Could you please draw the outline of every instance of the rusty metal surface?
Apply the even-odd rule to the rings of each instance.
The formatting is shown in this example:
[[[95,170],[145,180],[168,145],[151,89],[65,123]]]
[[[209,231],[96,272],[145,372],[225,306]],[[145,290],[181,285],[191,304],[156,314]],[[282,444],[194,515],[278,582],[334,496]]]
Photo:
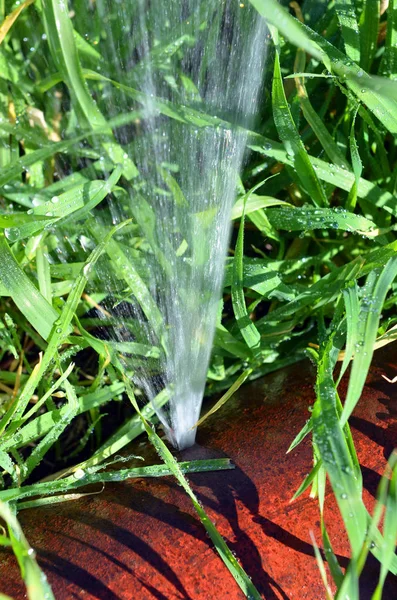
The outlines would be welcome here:
[[[289,500],[311,467],[310,439],[305,440],[291,455],[285,455],[289,444],[309,416],[308,407],[314,400],[313,384],[314,376],[309,363],[302,363],[247,385],[202,426],[197,438],[198,446],[184,453],[184,459],[228,455],[237,464],[234,471],[191,475],[189,479],[211,517],[232,548],[266,600],[320,600],[325,596],[314,557],[309,530],[320,540],[317,502],[306,495],[292,504]],[[215,552],[188,499],[172,478],[138,480],[108,486],[102,494],[67,504],[20,512],[20,521],[52,585],[57,600],[82,599],[118,600],[243,599],[243,595]],[[387,350],[378,352],[359,406],[351,420],[353,433],[364,476],[364,500],[371,510],[379,477],[392,450],[397,444],[397,388],[381,379],[381,372],[394,377],[396,362]],[[13,557],[4,549],[0,554],[0,590],[19,600],[25,595]],[[333,498],[327,494],[326,518],[334,548],[343,567],[347,565],[348,546]],[[361,587],[361,600],[369,599],[376,584],[377,569],[376,560],[370,560],[366,567]],[[144,452],[147,461],[158,462],[154,453],[139,441],[128,450],[137,454]],[[397,597],[397,577],[388,579],[385,600]]]

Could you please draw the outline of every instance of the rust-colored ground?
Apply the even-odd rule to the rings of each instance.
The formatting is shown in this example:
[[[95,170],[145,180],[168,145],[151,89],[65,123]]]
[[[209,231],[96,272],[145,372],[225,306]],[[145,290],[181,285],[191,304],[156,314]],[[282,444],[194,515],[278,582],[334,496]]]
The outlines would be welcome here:
[[[313,386],[314,376],[309,363],[302,363],[246,386],[221,410],[203,425],[197,439],[199,446],[185,453],[186,458],[230,456],[236,465],[236,470],[190,476],[190,481],[216,525],[239,557],[243,565],[266,600],[319,600],[325,597],[314,557],[309,532],[310,528],[320,543],[317,502],[306,496],[291,504],[289,500],[311,466],[311,450],[309,438],[291,455],[285,455],[289,444],[309,416],[307,408],[314,400]],[[20,521],[52,585],[57,600],[81,599],[122,600],[226,599],[237,600],[244,597],[214,550],[188,499],[171,477],[158,480],[143,480],[111,485],[101,494],[74,502],[20,513]],[[371,509],[379,478],[387,459],[397,442],[397,387],[387,383],[380,376],[385,373],[392,377],[397,373],[396,362],[387,350],[377,353],[360,405],[351,420],[355,442],[363,469],[365,502]],[[25,597],[13,557],[4,550],[0,554],[0,590],[19,600]],[[326,515],[334,548],[343,567],[347,565],[348,547],[332,496],[328,493]],[[361,600],[369,599],[376,583],[376,560],[370,560],[363,577]],[[397,598],[397,577],[389,578],[384,598],[390,600]],[[144,453],[148,460],[159,462],[140,440],[129,452]]]

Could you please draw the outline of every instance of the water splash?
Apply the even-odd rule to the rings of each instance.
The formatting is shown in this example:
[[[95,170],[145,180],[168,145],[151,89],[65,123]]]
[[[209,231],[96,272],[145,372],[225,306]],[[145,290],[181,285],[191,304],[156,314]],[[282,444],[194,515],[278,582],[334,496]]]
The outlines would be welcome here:
[[[204,390],[222,284],[224,265],[230,234],[230,216],[246,145],[246,128],[251,126],[256,113],[266,57],[265,44],[266,29],[264,22],[251,7],[235,1],[174,0],[169,2],[142,1],[119,3],[118,15],[124,24],[125,40],[112,39],[113,78],[126,83],[115,98],[114,88],[105,89],[110,113],[115,105],[132,109],[130,87],[139,92],[134,94],[141,107],[141,117],[137,120],[132,143],[125,132],[121,133],[121,141],[130,143],[131,152],[141,175],[129,188],[128,212],[133,214],[147,243],[145,280],[163,320],[163,326],[155,329],[147,307],[135,305],[131,310],[140,323],[140,336],[162,348],[161,369],[154,375],[145,361],[135,368],[134,380],[152,401],[172,443],[181,449],[193,444]],[[113,202],[111,209],[114,223],[125,218],[125,211],[119,202]],[[165,408],[156,400],[165,388],[171,398]],[[122,44],[130,44],[130,51],[120,50]],[[110,23],[107,28],[111,39],[113,29]]]

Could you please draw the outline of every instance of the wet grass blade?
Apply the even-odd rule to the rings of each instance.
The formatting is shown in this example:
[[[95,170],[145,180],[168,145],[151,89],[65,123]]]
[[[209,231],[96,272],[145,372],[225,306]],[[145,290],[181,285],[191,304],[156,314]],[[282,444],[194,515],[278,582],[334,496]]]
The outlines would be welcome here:
[[[28,600],[55,600],[53,593],[45,575],[41,570],[37,563],[34,551],[30,546],[24,535],[19,523],[7,504],[0,500],[0,517],[8,524],[11,545],[18,562],[22,577],[25,581]]]
[[[397,455],[395,451],[389,460],[389,467],[391,474],[388,491],[385,502],[383,498],[378,498],[385,506],[384,527],[383,525],[384,535],[384,541],[381,549],[381,569],[379,577],[379,581],[371,600],[381,600],[384,585],[390,566],[395,555],[397,532]],[[383,477],[383,482],[386,478],[387,472]]]
[[[41,441],[36,445],[27,459],[24,467],[24,471],[21,475],[21,481],[27,478],[39,464],[49,449],[58,439],[67,426],[69,426],[78,412],[79,404],[74,388],[66,378],[62,385],[64,387],[68,401],[66,408],[62,416],[49,433],[47,433]]]
[[[390,0],[389,3],[387,15],[387,22],[386,39],[384,55],[381,62],[380,73],[387,77],[392,77],[392,75],[397,73],[397,0]]]
[[[301,25],[313,41],[317,42],[323,51],[323,61],[326,67],[340,78],[363,104],[379,119],[388,131],[393,134],[397,133],[397,117],[396,113],[397,103],[393,95],[381,90],[377,90],[376,80],[372,78],[358,65],[352,62],[340,51],[327,40],[306,26]]]
[[[353,169],[354,177],[354,182],[352,187],[349,193],[346,206],[347,210],[354,211],[357,201],[357,196],[358,188],[362,171],[362,164],[355,135],[355,123],[358,109],[358,105],[355,111],[354,111],[352,120],[349,143]]]
[[[22,11],[34,2],[34,0],[25,0],[17,6],[10,14],[8,14],[3,22],[0,26],[0,45],[4,40],[4,39],[19,16]]]
[[[273,114],[278,133],[286,149],[287,154],[292,158],[296,174],[315,205],[319,207],[325,207],[328,202],[321,184],[310,161],[309,157],[298,132],[291,114],[285,94],[281,77],[279,58],[278,52],[276,52],[275,57],[272,98]]]
[[[310,531],[310,535],[313,547],[316,560],[320,573],[326,592],[326,600],[333,600],[333,596],[332,591],[328,583],[327,573],[326,571],[324,562],[312,531]]]
[[[316,44],[314,44],[299,25],[299,21],[291,16],[276,0],[250,0],[250,2],[264,19],[280,30],[280,31],[290,42],[303,49],[321,61],[321,52]]]
[[[2,434],[11,420],[21,418],[31,397],[41,378],[56,355],[60,346],[65,340],[70,331],[70,324],[73,318],[90,273],[100,256],[105,250],[113,235],[120,229],[129,223],[127,221],[112,228],[104,238],[100,242],[90,255],[80,274],[75,283],[75,286],[69,295],[61,314],[53,324],[48,340],[48,346],[40,362],[36,365],[18,398],[3,416],[0,422],[0,434]]]
[[[39,285],[39,289],[43,297],[47,300],[50,305],[52,304],[52,299],[51,280],[50,265],[47,253],[48,251],[45,245],[41,246],[41,245],[37,248],[36,255],[36,262],[38,281]]]
[[[212,522],[207,515],[202,506],[191,489],[189,484],[183,474],[177,461],[140,412],[131,388],[127,380],[124,380],[129,398],[136,411],[140,416],[149,439],[165,464],[175,477],[190,498],[198,514],[200,519],[213,543],[222,560],[233,576],[236,582],[247,597],[256,600],[260,600],[261,596],[244,570],[241,566]]]
[[[91,466],[84,469],[78,466],[74,468],[73,472],[70,476],[59,478],[55,480],[26,485],[16,488],[0,491],[0,502],[19,502],[25,499],[38,496],[45,498],[58,493],[63,493],[93,484],[125,481],[129,479],[140,478],[146,478],[170,476],[174,474],[172,470],[162,463],[161,465],[155,465],[117,470],[103,471],[99,472],[99,468]],[[179,463],[180,470],[184,473],[197,473],[218,470],[227,470],[235,468],[228,458],[183,462]],[[100,468],[105,469],[106,465],[102,465]]]
[[[375,90],[376,85],[363,69],[355,63],[351,63],[350,59],[322,36],[290,15],[273,0],[249,0],[265,19],[280,31],[292,44],[304,49],[313,56],[322,61],[329,70],[341,78],[360,101],[365,104],[392,134],[397,133],[397,108],[395,98],[390,94]]]
[[[319,140],[331,162],[344,169],[350,170],[350,165],[339,148],[333,137],[328,130],[323,121],[311,104],[306,88],[304,84],[299,77],[295,77],[296,85],[299,99],[303,114],[306,120]]]
[[[83,127],[93,129],[100,127],[104,128],[109,141],[103,141],[103,147],[115,164],[123,165],[123,171],[126,178],[131,179],[138,175],[138,170],[118,143],[114,140],[112,132],[101,112],[90,94],[83,75],[79,59],[72,25],[70,19],[68,8],[65,3],[58,0],[43,0],[43,11],[48,41],[53,58],[68,87]]]
[[[358,233],[362,235],[369,234],[373,237],[374,223],[362,216],[353,214],[342,209],[318,208],[307,206],[296,208],[291,206],[287,208],[282,207],[278,208],[269,208],[266,213],[271,224],[274,228],[279,230],[298,231],[321,229],[332,229]]]
[[[364,290],[364,294],[361,300],[360,307],[360,314],[358,320],[357,339],[355,355],[349,380],[349,385],[341,420],[342,426],[346,423],[358,401],[361,395],[372,358],[374,346],[379,325],[379,320],[381,312],[387,293],[397,274],[397,257],[393,257],[387,263],[380,274],[371,283],[367,281],[368,290]]]
[[[165,343],[164,334],[163,318],[147,287],[132,263],[127,257],[118,243],[114,240],[109,240],[106,250],[116,274],[120,274],[139,303],[142,309],[158,338],[160,342]],[[90,220],[87,224],[98,243],[103,238],[104,231],[96,221]]]
[[[244,234],[245,212],[245,206],[244,204],[243,212],[240,223],[238,236],[235,249],[235,254],[233,264],[233,270],[231,290],[233,309],[236,319],[237,324],[242,336],[251,352],[255,355],[260,350],[260,334],[254,324],[251,320],[247,311],[243,288],[243,279],[244,269],[243,265],[244,255]],[[251,190],[252,194],[262,183],[255,187]],[[248,193],[245,201],[249,200],[250,193]]]
[[[23,419],[14,421],[7,430],[6,434],[2,436],[0,443],[1,450],[8,450],[14,447],[19,448],[27,445],[39,439],[49,432],[63,416],[68,407],[66,406],[42,414],[24,425],[27,415],[32,416],[32,409],[25,414]],[[85,412],[103,405],[123,393],[125,387],[121,382],[117,382],[91,394],[80,396],[78,414]],[[134,422],[131,428],[137,434]],[[14,434],[18,429],[18,434]]]
[[[336,408],[336,392],[327,358],[323,357],[319,365],[317,381],[317,399],[314,406],[312,415],[313,425],[313,437],[330,480],[346,529],[349,538],[353,558],[359,555],[364,540],[367,521],[367,515],[361,497],[361,484],[355,477],[352,459],[343,433],[340,424]]]
[[[360,310],[358,292],[358,287],[356,282],[351,282],[343,291],[343,296],[345,304],[347,329],[345,353],[338,380],[338,385],[342,378],[354,354],[358,340],[357,338],[359,322],[359,314]]]
[[[360,64],[365,71],[369,71],[376,52],[379,27],[380,11],[380,4],[379,0],[364,0],[363,5],[363,9],[360,18],[361,61],[354,60]]]
[[[48,339],[54,324],[58,317],[57,312],[35,286],[18,264],[8,244],[4,234],[0,232],[0,280],[8,295],[10,295],[22,313],[44,339]]]
[[[355,1],[351,0],[337,0],[335,3],[335,10],[340,25],[345,48],[346,54],[350,59],[359,64],[360,62],[360,33],[356,15]]]
[[[335,597],[336,600],[342,600],[347,596],[359,600],[358,586],[359,578],[365,566],[369,551],[379,544],[376,555],[381,565],[381,570],[378,585],[371,600],[380,600],[385,579],[389,571],[393,571],[392,562],[396,560],[395,549],[397,530],[397,522],[395,510],[396,506],[395,480],[396,464],[396,456],[394,452],[389,460],[385,473],[381,477],[376,496],[376,502],[373,512],[372,517],[368,516],[368,524],[364,541],[359,556],[351,560],[343,578],[338,584],[338,591]],[[384,536],[382,540],[378,540],[378,527],[384,511],[385,506],[386,510],[384,517]],[[390,508],[395,511],[391,514],[387,512]]]
[[[317,462],[308,475],[307,475],[302,483],[292,497],[291,501],[296,500],[300,496],[312,485],[316,478],[322,466],[322,462],[320,458]]]
[[[213,414],[221,408],[241,386],[245,382],[249,376],[253,372],[253,368],[249,368],[244,370],[241,374],[231,386],[228,390],[204,416],[200,418],[194,426],[195,428],[201,425],[209,416]]]
[[[242,217],[244,211],[246,215],[256,212],[262,208],[267,208],[287,204],[286,202],[277,199],[272,197],[266,196],[260,196],[253,194],[246,201],[244,196],[238,199],[234,205],[232,211],[231,218],[234,220]]]

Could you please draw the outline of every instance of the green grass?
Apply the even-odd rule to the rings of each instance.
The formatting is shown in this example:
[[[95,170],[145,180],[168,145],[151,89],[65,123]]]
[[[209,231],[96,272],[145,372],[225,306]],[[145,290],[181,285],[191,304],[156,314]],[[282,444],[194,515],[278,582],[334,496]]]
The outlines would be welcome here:
[[[143,364],[155,375],[166,344],[165,326],[145,273],[156,262],[167,273],[168,266],[155,240],[153,216],[142,191],[146,183],[136,167],[138,148],[122,131],[138,133],[145,101],[140,79],[143,69],[138,65],[118,81],[111,41],[125,36],[118,19],[104,19],[108,5],[102,0],[93,4],[76,1],[72,20],[64,3],[57,0],[16,3],[0,1],[0,269],[0,516],[7,525],[0,542],[13,548],[30,598],[52,597],[15,517],[18,510],[80,497],[74,492],[87,483],[174,474],[190,497],[219,554],[249,598],[260,596],[197,501],[183,473],[231,467],[227,461],[178,463],[147,422],[155,419],[151,405],[129,413],[127,395],[137,407],[128,383],[133,370]],[[232,215],[235,227],[225,273],[224,302],[220,305],[206,393],[225,392],[213,412],[244,382],[310,356],[317,363],[316,402],[307,425],[291,443],[291,452],[307,434],[313,437],[313,469],[295,495],[309,489],[318,497],[322,538],[337,599],[359,600],[358,583],[369,551],[381,562],[380,579],[372,600],[379,600],[388,570],[396,573],[396,460],[393,454],[378,493],[378,505],[370,516],[362,500],[362,479],[348,420],[360,398],[375,348],[395,341],[397,289],[396,195],[397,191],[397,2],[393,0],[382,14],[377,0],[327,2],[305,0],[296,15],[273,0],[251,0],[251,4],[269,21],[268,58],[264,99],[253,130],[248,132],[249,159],[238,183],[239,194]],[[235,129],[224,116],[204,114],[194,100],[197,90],[184,72],[176,82],[168,78],[170,64],[179,65],[185,48],[197,34],[186,20],[183,36],[168,32],[152,52],[153,65],[164,77],[164,83],[190,90],[192,106],[180,105],[160,97],[152,99],[153,109],[187,127]],[[108,289],[95,270],[97,263],[114,281],[114,300],[139,305],[159,343],[149,343],[132,316],[124,323],[131,337],[122,342],[102,341],[93,334],[98,324],[117,327],[117,316],[106,311],[99,320],[90,310],[107,299]],[[351,560],[345,573],[338,565],[323,517],[325,480],[332,486],[351,547]],[[119,451],[145,430],[166,464],[105,471]],[[111,202],[124,203],[132,189],[139,202],[121,224],[113,226]],[[85,434],[65,449],[63,432],[72,423],[84,424]],[[170,171],[159,172],[175,203],[185,200]],[[37,481],[44,456],[63,477],[44,482]],[[352,361],[345,403],[339,399],[338,384]],[[315,545],[326,594],[331,597],[329,576]],[[109,434],[107,412],[122,413],[117,428]],[[110,95],[120,112],[110,114],[106,98]],[[81,367],[80,353],[89,358],[87,370]],[[166,390],[158,397],[158,404],[167,402]]]

